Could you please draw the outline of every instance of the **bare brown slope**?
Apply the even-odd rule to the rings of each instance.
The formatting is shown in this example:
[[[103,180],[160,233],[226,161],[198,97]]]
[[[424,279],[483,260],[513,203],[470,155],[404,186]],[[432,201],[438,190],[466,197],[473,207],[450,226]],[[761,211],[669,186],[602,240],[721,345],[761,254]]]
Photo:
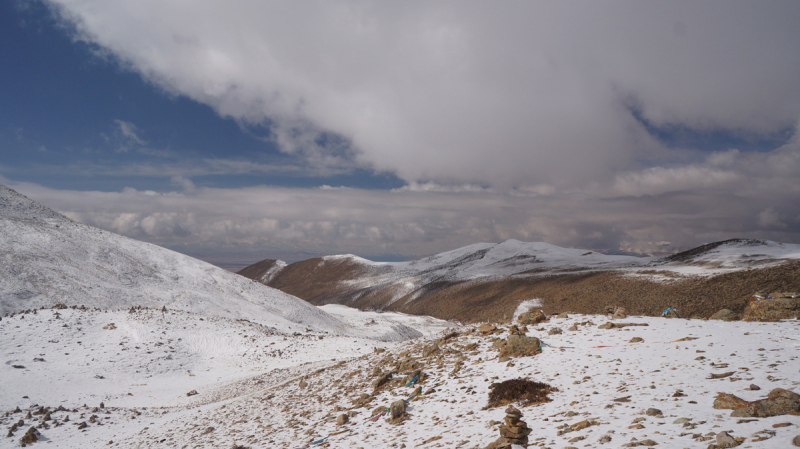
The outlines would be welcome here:
[[[793,262],[776,267],[730,273],[707,278],[696,277],[669,283],[655,282],[611,272],[506,280],[455,285],[440,289],[419,299],[397,308],[403,312],[451,318],[469,322],[506,319],[521,301],[533,298],[543,298],[543,310],[548,314],[566,311],[581,313],[602,313],[607,305],[624,306],[629,314],[658,316],[668,307],[674,307],[685,317],[707,317],[724,307],[741,314],[749,298],[755,291],[800,291],[800,262]]]
[[[236,273],[248,278],[256,280],[260,280],[267,272],[275,266],[277,260],[271,259],[266,259],[246,267]]]
[[[368,272],[374,275],[377,268],[370,268],[347,259],[324,260],[319,258],[288,265],[269,285],[318,305],[336,303],[369,310],[390,310],[469,322],[508,319],[520,301],[541,297],[545,313],[568,311],[580,313],[601,313],[607,305],[624,306],[630,314],[659,315],[668,307],[676,307],[684,317],[699,316],[706,317],[725,307],[741,314],[749,297],[756,291],[800,291],[800,262],[789,262],[776,267],[739,271],[711,277],[679,278],[671,282],[656,282],[615,272],[599,272],[545,276],[515,277],[475,282],[439,282],[426,285],[414,300],[410,295],[395,299],[396,291],[381,285],[370,287],[357,287],[347,281],[357,280]]]

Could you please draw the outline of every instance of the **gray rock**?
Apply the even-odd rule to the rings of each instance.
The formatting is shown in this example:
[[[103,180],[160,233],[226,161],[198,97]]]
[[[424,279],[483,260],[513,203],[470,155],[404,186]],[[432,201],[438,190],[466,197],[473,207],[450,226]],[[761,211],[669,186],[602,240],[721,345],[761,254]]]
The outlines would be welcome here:
[[[648,408],[645,413],[649,416],[659,416],[663,415],[662,411],[658,409],[654,408]]]
[[[716,436],[716,441],[717,445],[721,448],[729,448],[736,447],[737,443],[734,438],[724,431],[720,431]]]
[[[405,414],[406,408],[406,404],[404,400],[399,400],[392,403],[390,407],[390,415],[392,419],[396,419],[401,417]]]

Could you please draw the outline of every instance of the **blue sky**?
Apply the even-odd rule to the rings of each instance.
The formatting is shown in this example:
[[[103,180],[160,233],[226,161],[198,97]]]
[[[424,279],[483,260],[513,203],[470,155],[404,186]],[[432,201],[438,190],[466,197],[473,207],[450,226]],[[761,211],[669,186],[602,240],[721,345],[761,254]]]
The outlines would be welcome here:
[[[83,222],[221,263],[274,257],[295,260],[322,254],[351,253],[388,260],[421,256],[473,243],[513,238],[610,251],[666,253],[727,237],[753,237],[800,243],[800,151],[796,129],[800,120],[800,9],[795,2],[775,2],[760,8],[745,2],[658,5],[575,3],[570,5],[409,2],[401,6],[344,1],[311,3],[306,7],[242,0],[225,5],[199,0],[189,12],[176,1],[85,2],[52,0],[0,3],[0,181]]]
[[[244,173],[195,175],[192,180],[198,185],[214,187],[238,187],[262,184],[298,187],[313,187],[325,184],[369,188],[397,188],[404,183],[389,173],[376,174],[364,169],[349,169],[337,174],[321,175],[305,168],[302,159],[281,153],[274,142],[265,141],[269,134],[269,126],[247,125],[220,116],[207,106],[178,95],[171,94],[145,80],[138,74],[122,68],[115,59],[101,56],[96,45],[73,41],[69,32],[57,23],[49,9],[35,2],[23,8],[13,2],[3,2],[0,6],[0,25],[4,38],[0,42],[0,56],[5,63],[0,68],[0,100],[4,106],[0,111],[0,143],[3,153],[2,174],[16,180],[39,183],[53,188],[114,191],[127,187],[156,190],[172,189],[172,171],[182,176],[214,169],[188,162],[214,158],[275,166],[275,171],[264,173],[256,169]],[[132,170],[138,164],[146,165],[155,172],[143,177]],[[158,175],[159,168],[168,173]],[[288,173],[280,173],[283,166]]]

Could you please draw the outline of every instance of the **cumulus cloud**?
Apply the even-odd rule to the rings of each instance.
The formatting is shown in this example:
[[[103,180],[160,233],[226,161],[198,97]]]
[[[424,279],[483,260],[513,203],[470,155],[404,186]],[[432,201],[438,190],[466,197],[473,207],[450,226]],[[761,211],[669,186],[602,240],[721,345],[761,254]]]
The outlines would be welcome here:
[[[584,187],[597,182],[614,182],[620,192],[641,188],[650,193],[665,191],[665,183],[687,182],[693,186],[736,182],[736,174],[707,167],[664,168],[633,173],[672,152],[650,134],[648,127],[734,132],[744,135],[769,135],[791,127],[800,117],[800,32],[800,11],[795,2],[571,2],[369,2],[359,1],[271,2],[241,0],[236,2],[153,0],[110,2],[99,0],[47,0],[59,17],[74,30],[74,37],[89,42],[169,93],[185,96],[213,107],[220,115],[271,128],[272,138],[284,151],[302,155],[317,166],[347,162],[396,174],[410,182],[515,188],[521,186]],[[617,178],[619,170],[632,172]]]

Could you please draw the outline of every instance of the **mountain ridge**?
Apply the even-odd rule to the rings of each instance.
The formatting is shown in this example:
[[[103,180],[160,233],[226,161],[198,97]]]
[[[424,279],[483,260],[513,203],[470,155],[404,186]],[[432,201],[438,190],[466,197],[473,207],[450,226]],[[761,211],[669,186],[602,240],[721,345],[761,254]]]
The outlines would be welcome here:
[[[708,244],[667,257],[640,257],[602,254],[596,251],[560,247],[542,242],[522,242],[512,239],[497,244],[479,243],[417,260],[404,262],[374,262],[352,255],[323,256],[287,265],[277,270],[278,262],[271,262],[272,271],[266,284],[317,304],[343,304],[367,310],[388,310],[431,315],[440,318],[467,321],[504,319],[503,311],[527,299],[541,298],[545,310],[550,312],[571,311],[583,313],[601,313],[607,305],[623,306],[638,314],[657,315],[668,307],[681,307],[685,313],[706,317],[723,307],[741,312],[745,300],[756,291],[799,290],[800,284],[796,276],[800,271],[800,245],[752,239],[732,239]],[[239,273],[257,279],[255,265]]]
[[[340,320],[295,297],[241,277],[209,264],[158,246],[134,240],[76,222],[0,184],[0,280],[0,315],[59,304],[114,310],[137,307],[177,309],[201,315],[250,320],[285,331],[301,330],[306,327],[332,332],[344,332],[347,328]]]

